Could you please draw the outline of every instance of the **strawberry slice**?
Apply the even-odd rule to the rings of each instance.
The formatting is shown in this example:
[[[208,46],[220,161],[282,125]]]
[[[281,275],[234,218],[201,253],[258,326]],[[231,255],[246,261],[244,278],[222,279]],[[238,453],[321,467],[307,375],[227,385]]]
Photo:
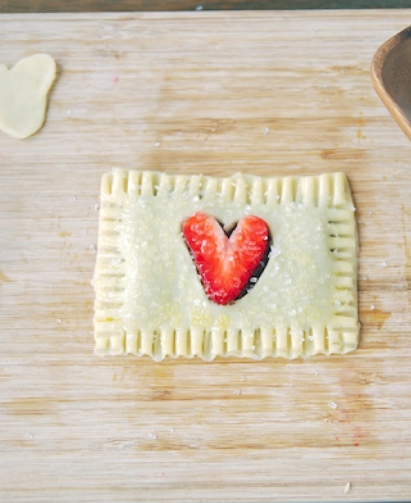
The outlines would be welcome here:
[[[191,253],[206,293],[209,299],[220,305],[225,305],[239,298],[255,273],[265,264],[268,256],[269,240],[269,229],[267,223],[257,216],[246,216],[242,218],[229,236],[213,216],[198,212],[187,219],[183,224],[182,230],[187,244]]]

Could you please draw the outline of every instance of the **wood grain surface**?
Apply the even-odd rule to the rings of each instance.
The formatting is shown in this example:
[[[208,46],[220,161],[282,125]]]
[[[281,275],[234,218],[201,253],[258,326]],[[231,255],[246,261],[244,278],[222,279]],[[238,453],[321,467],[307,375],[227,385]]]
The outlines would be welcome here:
[[[0,134],[0,501],[5,502],[83,502],[140,501],[197,502],[354,501],[409,500],[411,493],[411,311],[411,191],[410,144],[371,88],[369,65],[378,46],[407,25],[408,11],[382,11],[94,14],[0,15],[0,61],[9,65],[30,54],[46,51],[56,59],[60,74],[52,91],[46,124],[38,134],[22,142]],[[342,170],[349,176],[357,208],[360,240],[360,293],[361,345],[358,351],[343,357],[315,357],[306,361],[266,360],[262,362],[227,360],[205,363],[195,360],[169,360],[159,364],[132,357],[97,358],[93,354],[92,314],[94,294],[90,285],[95,259],[100,177],[114,166],[223,176],[239,171],[265,175],[312,174]]]

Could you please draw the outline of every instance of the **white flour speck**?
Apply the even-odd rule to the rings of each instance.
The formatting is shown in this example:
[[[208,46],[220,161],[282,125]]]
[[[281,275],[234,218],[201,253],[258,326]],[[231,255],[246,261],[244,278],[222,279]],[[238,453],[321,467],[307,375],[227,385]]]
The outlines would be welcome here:
[[[331,401],[330,401],[328,405],[329,405],[329,407],[335,410],[335,408],[336,410],[338,406],[335,402]]]

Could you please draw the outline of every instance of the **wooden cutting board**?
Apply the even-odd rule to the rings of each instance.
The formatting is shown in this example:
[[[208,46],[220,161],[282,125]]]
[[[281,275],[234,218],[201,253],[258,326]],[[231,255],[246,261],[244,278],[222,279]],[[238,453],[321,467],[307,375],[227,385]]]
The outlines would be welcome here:
[[[380,44],[409,24],[411,11],[203,12],[164,14],[4,15],[0,17],[0,61],[9,65],[30,54],[46,51],[56,59],[60,74],[52,91],[46,124],[39,134],[22,142],[0,134],[0,496],[1,502],[61,502],[158,501],[179,502],[358,501],[405,500],[411,497],[411,187],[410,144],[376,96],[369,75],[370,60]],[[94,293],[90,285],[95,259],[100,177],[114,166],[163,170],[168,172],[225,175],[240,171],[264,175],[313,174],[343,170],[348,174],[356,201],[360,240],[360,314],[362,334],[360,350],[343,357],[316,357],[306,361],[267,360],[262,362],[222,360],[206,364],[196,360],[167,361],[159,364],[130,357],[97,358],[93,354],[92,315]]]

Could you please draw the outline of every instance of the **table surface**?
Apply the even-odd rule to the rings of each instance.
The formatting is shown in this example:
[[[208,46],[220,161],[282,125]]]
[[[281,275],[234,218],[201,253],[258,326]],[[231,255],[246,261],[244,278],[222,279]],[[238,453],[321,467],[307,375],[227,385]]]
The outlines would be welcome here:
[[[371,88],[370,61],[379,45],[406,26],[408,11],[387,10],[386,11],[209,12],[100,14],[0,15],[0,61],[10,65],[33,52],[48,52],[55,58],[59,69],[44,128],[31,138],[21,142],[0,134],[0,500],[4,502],[65,502],[154,501],[183,502],[358,501],[409,500],[411,492],[411,341],[411,197],[410,144]],[[356,205],[360,239],[359,312],[362,327],[360,348],[350,355],[291,361],[269,359],[259,362],[222,359],[209,364],[196,360],[168,360],[160,364],[145,359],[118,357],[101,359],[94,356],[92,324],[94,294],[90,284],[95,261],[100,178],[114,166],[163,170],[172,173],[229,175],[239,170],[264,175],[316,174],[343,170],[349,177]]]

